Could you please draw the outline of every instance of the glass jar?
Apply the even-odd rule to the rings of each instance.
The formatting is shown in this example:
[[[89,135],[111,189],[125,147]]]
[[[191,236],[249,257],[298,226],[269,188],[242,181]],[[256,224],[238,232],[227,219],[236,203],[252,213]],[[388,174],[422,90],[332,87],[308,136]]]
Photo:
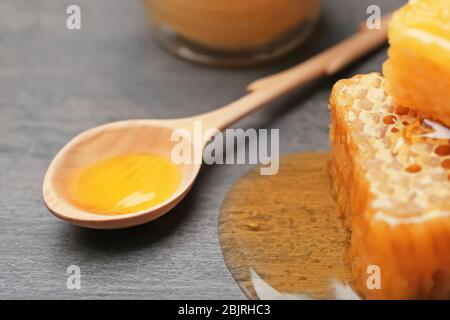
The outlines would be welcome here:
[[[144,0],[149,13],[153,31],[159,43],[171,52],[179,56],[192,61],[213,65],[230,66],[252,65],[274,59],[288,52],[304,41],[311,32],[319,16],[320,10],[320,0]]]

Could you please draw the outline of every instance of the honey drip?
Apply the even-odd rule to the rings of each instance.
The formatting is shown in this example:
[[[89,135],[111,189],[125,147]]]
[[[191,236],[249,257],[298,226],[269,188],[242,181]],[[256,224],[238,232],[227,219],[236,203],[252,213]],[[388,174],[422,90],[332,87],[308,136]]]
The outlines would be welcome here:
[[[259,298],[278,299],[333,299],[344,298],[336,293],[336,287],[344,287],[351,291],[352,279],[349,262],[347,258],[349,235],[343,224],[343,220],[337,212],[330,186],[331,182],[328,169],[329,155],[325,153],[299,153],[283,156],[280,160],[280,169],[277,175],[269,176],[261,176],[258,167],[245,174],[231,189],[222,205],[219,226],[220,241],[227,266],[247,296],[253,299]],[[251,274],[256,274],[260,281],[255,281]]]
[[[71,202],[78,208],[94,213],[107,215],[128,214],[151,208],[162,203],[175,193],[180,183],[180,173],[177,167],[169,160],[160,156],[149,154],[131,154],[108,158],[82,168],[72,175],[68,183],[69,194]]]

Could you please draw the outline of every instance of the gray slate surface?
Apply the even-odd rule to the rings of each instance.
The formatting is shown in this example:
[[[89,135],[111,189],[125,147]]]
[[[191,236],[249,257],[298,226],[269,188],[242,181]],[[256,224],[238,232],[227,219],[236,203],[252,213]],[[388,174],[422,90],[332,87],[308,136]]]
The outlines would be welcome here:
[[[219,208],[228,188],[249,168],[244,166],[224,166],[204,167],[195,186],[187,198],[171,213],[152,223],[128,230],[101,232],[74,227],[51,216],[43,206],[41,192],[43,175],[52,157],[71,137],[88,128],[111,121],[133,118],[168,118],[186,116],[207,111],[231,101],[244,93],[245,85],[254,79],[297,63],[352,33],[357,23],[365,18],[368,4],[379,4],[384,13],[398,6],[405,1],[379,0],[324,0],[324,14],[314,37],[304,46],[287,59],[269,66],[245,70],[216,70],[186,63],[164,52],[152,41],[141,1],[103,0],[90,1],[30,0],[1,0],[0,5],[0,298],[63,298],[172,299],[176,298],[237,299],[245,298],[224,265],[218,240],[217,225]],[[239,123],[237,127],[280,128],[281,152],[286,153],[305,150],[325,150],[328,146],[328,122],[327,101],[332,83],[340,77],[347,77],[359,72],[378,71],[386,55],[384,48],[334,78],[319,81]],[[65,28],[66,8],[70,4],[81,5],[83,30],[71,32]],[[66,268],[72,264],[80,265],[82,274],[82,290],[66,290]]]

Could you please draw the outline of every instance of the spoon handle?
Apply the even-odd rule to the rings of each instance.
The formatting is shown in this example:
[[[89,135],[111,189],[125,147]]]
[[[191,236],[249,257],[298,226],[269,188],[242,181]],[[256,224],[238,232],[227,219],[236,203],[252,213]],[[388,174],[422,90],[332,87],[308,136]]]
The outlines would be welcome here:
[[[341,70],[345,67],[359,58],[385,43],[387,35],[387,26],[390,15],[383,17],[380,29],[369,30],[367,27],[360,27],[358,32],[336,45],[300,64],[292,68],[274,75],[268,76],[255,81],[248,86],[249,93],[241,98],[223,107],[207,113],[194,117],[198,120],[204,121],[206,127],[221,130],[274,100],[292,91],[302,84],[324,75],[331,75]]]
[[[291,81],[293,86],[297,86],[322,75],[332,75],[341,70],[359,58],[367,54],[375,49],[385,43],[387,36],[387,28],[392,14],[387,14],[381,18],[381,27],[378,29],[369,29],[366,23],[359,24],[358,32],[330,48],[298,65],[282,72],[259,79],[253,82],[247,87],[249,92],[264,88],[268,85],[271,85],[278,81]]]

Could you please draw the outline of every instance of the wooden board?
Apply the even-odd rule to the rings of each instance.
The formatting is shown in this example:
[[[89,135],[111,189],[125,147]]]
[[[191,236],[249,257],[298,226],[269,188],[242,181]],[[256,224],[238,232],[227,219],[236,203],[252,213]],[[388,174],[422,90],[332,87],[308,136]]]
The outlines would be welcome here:
[[[254,270],[268,285],[280,292],[296,294],[306,294],[309,298],[326,299],[334,298],[334,289],[332,285],[334,280],[351,284],[351,275],[347,258],[347,252],[349,235],[336,211],[335,205],[330,190],[330,178],[328,172],[328,153],[297,153],[282,157],[278,174],[271,176],[261,176],[258,168],[251,170],[236,183],[226,197],[222,206],[219,227],[220,242],[226,263],[233,276],[246,295],[253,299],[258,299],[250,278],[250,269]]]

